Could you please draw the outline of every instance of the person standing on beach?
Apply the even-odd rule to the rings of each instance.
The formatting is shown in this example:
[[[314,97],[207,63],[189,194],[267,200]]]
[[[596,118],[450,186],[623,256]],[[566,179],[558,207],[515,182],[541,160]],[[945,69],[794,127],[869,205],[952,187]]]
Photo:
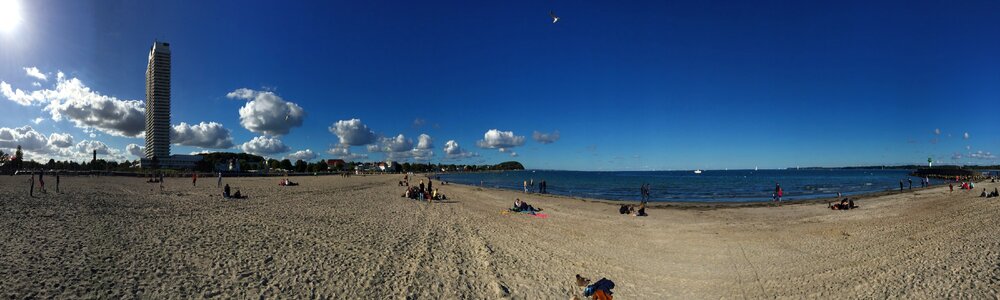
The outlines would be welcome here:
[[[432,187],[433,180],[429,179],[428,180],[427,191],[429,192],[433,190]]]
[[[161,193],[163,192],[164,186],[164,179],[162,171],[160,174],[159,172],[159,188]]]
[[[222,181],[222,174],[220,171],[218,174],[217,187],[221,187]]]
[[[34,175],[32,171],[30,174],[29,184],[30,186],[29,195],[30,197],[34,197],[33,194],[35,182],[34,181]]]
[[[197,179],[198,177],[196,172],[192,173],[192,182],[193,186],[196,186]]]
[[[40,191],[44,193],[47,193],[46,188],[45,190],[43,175],[44,177],[44,170],[43,168],[40,172],[39,177],[38,175],[39,181]]]
[[[524,193],[528,193],[528,182],[526,179],[523,183],[523,189]]]
[[[58,173],[56,173],[56,189],[57,193],[61,193],[60,190],[60,174]]]
[[[782,195],[783,197],[783,191],[779,184],[776,184],[775,193],[774,192],[776,204],[777,203],[780,206]]]
[[[899,183],[899,188],[900,192],[903,192],[904,189],[904,185],[902,180],[900,180]]]
[[[907,180],[908,180],[909,189],[912,190],[912,179],[908,178]]]

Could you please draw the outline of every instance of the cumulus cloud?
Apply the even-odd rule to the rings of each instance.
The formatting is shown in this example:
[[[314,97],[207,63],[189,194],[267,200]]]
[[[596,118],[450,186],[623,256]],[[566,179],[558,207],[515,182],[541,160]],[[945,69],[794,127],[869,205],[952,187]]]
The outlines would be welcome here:
[[[966,131],[963,135],[963,139],[967,139],[966,140],[970,138],[970,134],[967,132]]]
[[[41,123],[46,119],[40,117],[38,118],[36,118],[32,120],[32,124],[33,123],[37,125]]]
[[[515,152],[510,152],[510,156],[512,157],[516,157],[520,155],[519,154]]]
[[[941,130],[939,128],[935,128],[937,129],[933,129],[935,130],[933,131],[935,135],[939,135],[941,134]]]
[[[491,129],[484,134],[484,139],[477,141],[477,146],[481,148],[511,148],[523,145],[525,141],[525,136],[517,136],[511,131],[500,131],[496,129]]]
[[[272,137],[262,136],[258,136],[240,146],[240,149],[244,152],[257,155],[266,156],[289,151],[291,148],[284,144],[280,139]]]
[[[48,139],[48,145],[57,148],[64,148],[72,146],[73,142],[73,138],[72,135],[65,133],[51,133]]]
[[[425,134],[421,134],[418,138],[418,142],[416,148],[419,149],[424,149],[424,150],[433,148],[433,141],[431,137],[429,135]]]
[[[305,114],[304,110],[298,105],[294,103],[286,101],[276,94],[269,91],[257,91],[245,88],[241,88],[227,94],[227,98],[249,100],[239,111],[241,125],[248,130],[252,132],[275,136],[288,134],[293,127],[298,127],[302,125]]]
[[[95,152],[99,155],[104,155],[111,154],[111,148],[106,144],[100,141],[88,140],[84,140],[76,145],[77,150],[81,153],[88,154]]]
[[[318,156],[310,149],[304,149],[306,150],[302,150],[294,152],[285,157],[286,158],[293,161],[299,160],[308,161],[313,160]]]
[[[337,145],[327,150],[326,153],[332,155],[333,157],[345,160],[350,160],[367,159],[368,155],[366,154],[362,154],[352,153],[349,146],[345,145]]]
[[[38,68],[34,67],[25,67],[23,68],[28,76],[35,78],[40,80],[47,81],[47,77],[46,74],[42,73]]]
[[[332,133],[338,136],[340,144],[350,146],[359,146],[371,144],[376,141],[376,134],[358,119],[351,119],[349,120],[340,120],[330,126],[328,130]]]
[[[126,146],[126,152],[131,155],[137,157],[141,157],[139,158],[145,157],[144,147],[136,144],[130,144]]]
[[[460,159],[478,156],[478,154],[476,153],[469,152],[460,147],[460,146],[455,140],[450,140],[445,143],[444,150],[447,159]]]
[[[558,130],[551,133],[544,133],[537,131],[533,131],[533,139],[538,142],[542,144],[548,144],[552,143],[556,141],[560,138],[560,134]]]
[[[36,105],[45,104],[43,110],[49,112],[53,120],[58,121],[66,119],[79,128],[93,128],[115,136],[135,137],[141,135],[145,128],[144,111],[143,102],[136,100],[122,100],[93,91],[77,78],[67,78],[60,72],[57,77],[57,82],[54,89],[45,89],[28,92],[18,89],[14,89],[7,82],[0,82],[0,93],[10,100],[22,105]]]
[[[369,152],[386,152],[386,153],[407,151],[413,148],[413,143],[412,139],[407,139],[404,135],[400,134],[398,136],[390,138],[383,137],[378,139],[378,143],[368,146]]]
[[[224,128],[222,124],[214,122],[202,122],[193,126],[181,121],[180,125],[175,125],[171,128],[170,137],[171,143],[178,145],[198,147],[202,148],[221,149],[230,148],[234,146],[230,130]]]
[[[0,148],[7,148],[9,149],[16,148],[19,144],[23,150],[38,151],[43,151],[47,150],[48,142],[48,138],[44,135],[40,133],[30,126],[22,126],[24,127],[12,128],[0,128]]]

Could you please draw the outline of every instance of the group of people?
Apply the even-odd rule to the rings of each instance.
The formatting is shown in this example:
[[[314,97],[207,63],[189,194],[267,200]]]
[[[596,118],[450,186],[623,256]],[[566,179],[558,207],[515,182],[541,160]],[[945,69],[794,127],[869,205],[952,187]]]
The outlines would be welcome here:
[[[237,188],[236,192],[231,194],[231,189],[230,187],[227,183],[224,187],[223,192],[223,197],[227,199],[245,199],[249,196],[245,194],[241,194],[240,190],[238,189]]]
[[[848,210],[857,208],[860,206],[856,206],[853,200],[853,199],[848,198],[844,198],[838,203],[829,203],[828,205],[830,209],[835,210]]]
[[[279,181],[279,186],[298,186],[299,184],[300,183],[292,182],[287,178],[285,178]]]
[[[39,190],[43,193],[47,193],[47,188],[46,190],[44,178],[45,172],[44,170],[40,170],[38,176],[38,182]],[[35,173],[31,171],[29,181],[29,196],[34,197],[35,183]],[[55,187],[56,189],[56,193],[60,193],[59,187],[60,185],[60,173],[55,173],[56,183]]]
[[[534,178],[527,180],[526,179],[523,183],[524,193],[531,193],[535,191],[535,183],[533,179]],[[539,182],[539,187],[538,192],[543,194],[547,193],[547,184],[545,180],[543,180]],[[481,184],[482,186],[482,181]]]
[[[996,187],[993,192],[987,193],[986,189],[984,188],[982,193],[981,193],[980,197],[991,198],[996,197],[1000,197],[1000,192]]]
[[[426,200],[430,202],[434,200],[447,200],[447,198],[444,194],[439,192],[438,189],[432,187],[434,182],[429,179],[426,187],[422,179],[418,186],[408,186],[408,176],[404,178],[407,188],[402,197],[403,197],[415,200]]]
[[[516,212],[522,212],[529,213],[533,215],[537,212],[543,211],[541,210],[543,209],[534,207],[516,197],[513,207],[508,210]]]
[[[645,211],[646,206],[646,202],[644,201],[637,206],[633,205],[628,205],[624,204],[620,206],[619,213],[621,214],[625,214],[633,216],[648,216]]]

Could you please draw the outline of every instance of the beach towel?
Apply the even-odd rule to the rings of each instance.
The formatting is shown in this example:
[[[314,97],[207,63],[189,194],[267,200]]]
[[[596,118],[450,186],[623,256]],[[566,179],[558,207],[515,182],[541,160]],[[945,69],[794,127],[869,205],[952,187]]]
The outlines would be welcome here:
[[[543,219],[548,217],[548,215],[543,213],[536,213],[532,214],[531,212],[525,211],[524,211],[503,210],[499,212],[501,215],[518,214],[523,214],[540,218],[544,218]]]

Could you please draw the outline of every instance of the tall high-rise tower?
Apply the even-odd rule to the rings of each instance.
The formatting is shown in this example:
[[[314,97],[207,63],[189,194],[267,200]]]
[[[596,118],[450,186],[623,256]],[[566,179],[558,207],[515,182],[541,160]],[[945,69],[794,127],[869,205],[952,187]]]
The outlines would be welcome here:
[[[146,97],[145,110],[146,120],[145,143],[145,155],[147,159],[157,158],[161,160],[170,157],[170,96],[171,56],[168,43],[156,41],[152,46],[149,53],[146,75]]]

